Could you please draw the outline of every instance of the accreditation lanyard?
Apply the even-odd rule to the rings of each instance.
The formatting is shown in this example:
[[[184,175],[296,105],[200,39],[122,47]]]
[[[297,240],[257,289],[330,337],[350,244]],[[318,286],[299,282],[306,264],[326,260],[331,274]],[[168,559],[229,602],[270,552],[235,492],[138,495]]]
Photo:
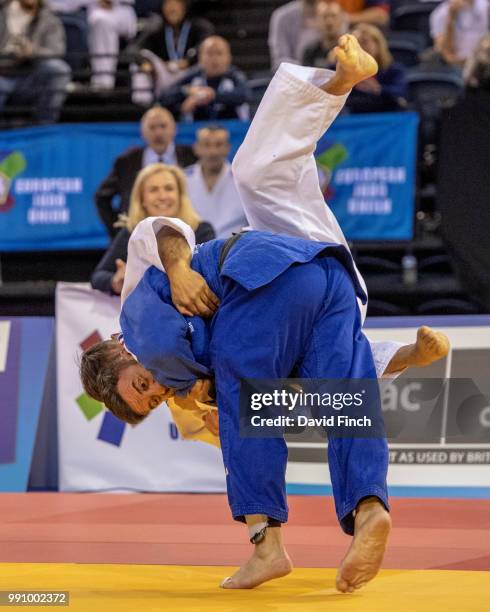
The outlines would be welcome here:
[[[191,28],[191,22],[186,20],[183,24],[178,37],[177,44],[176,43],[173,28],[167,25],[165,28],[165,39],[168,56],[171,61],[175,61],[184,58],[190,30]]]

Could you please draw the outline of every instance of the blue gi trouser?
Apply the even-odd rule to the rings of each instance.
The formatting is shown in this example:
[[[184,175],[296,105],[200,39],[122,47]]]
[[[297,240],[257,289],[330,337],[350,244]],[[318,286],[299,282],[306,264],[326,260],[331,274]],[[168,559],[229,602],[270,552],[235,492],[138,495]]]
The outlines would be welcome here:
[[[222,302],[212,324],[211,359],[215,375],[219,413],[220,438],[226,474],[229,503],[234,518],[239,519],[248,514],[263,514],[283,522],[287,521],[288,511],[285,489],[285,474],[287,459],[287,446],[282,438],[267,439],[243,438],[239,437],[239,394],[241,378],[285,378],[295,369],[299,378],[376,378],[375,368],[369,344],[361,329],[360,315],[351,278],[343,266],[333,257],[322,257],[305,264],[293,265],[270,283],[253,291],[248,291],[234,281],[223,279]],[[329,465],[337,516],[345,532],[353,534],[353,511],[361,499],[367,496],[376,496],[388,507],[387,485],[388,449],[385,439],[335,439],[330,440],[328,448]]]

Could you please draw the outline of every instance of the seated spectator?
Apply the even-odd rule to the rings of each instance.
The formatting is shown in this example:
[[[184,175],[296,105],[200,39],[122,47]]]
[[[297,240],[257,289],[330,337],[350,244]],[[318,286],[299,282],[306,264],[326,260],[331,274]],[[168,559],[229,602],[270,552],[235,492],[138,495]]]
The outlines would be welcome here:
[[[156,162],[140,171],[134,184],[131,194],[131,203],[127,215],[120,215],[119,224],[122,228],[118,233],[92,275],[91,282],[93,288],[107,293],[120,295],[123,285],[126,265],[128,244],[131,233],[140,221],[150,216],[163,216],[180,218],[194,230],[197,243],[202,243],[214,238],[215,234],[211,225],[200,218],[193,208],[187,192],[186,180],[182,171],[175,166],[169,166]]]
[[[247,104],[250,98],[250,92],[244,75],[236,68],[231,65],[232,59],[229,43],[223,38],[218,36],[212,36],[205,39],[201,45],[198,52],[199,64],[191,70],[160,98],[161,104],[173,110],[176,115],[183,119],[192,121],[232,119],[248,119],[249,112]]]
[[[91,55],[91,67],[92,71],[91,86],[95,89],[110,90],[114,88],[119,51],[120,38],[131,40],[137,33],[137,20],[134,8],[134,0],[48,0],[51,8],[60,13],[76,13],[83,9],[87,11],[89,51]]]
[[[316,10],[317,0],[294,0],[278,8],[272,13],[270,21],[268,42],[270,51],[272,69],[276,70],[282,61],[297,64],[301,63],[305,49],[318,41],[319,36],[316,27]]]
[[[194,149],[199,161],[186,169],[189,196],[197,212],[204,218],[209,220],[215,229],[217,238],[226,238],[248,224],[234,181],[230,164],[227,160],[230,150],[229,133],[224,127],[209,125],[197,131],[197,139]]]
[[[118,59],[120,38],[131,40],[137,33],[137,21],[133,5],[135,0],[98,0],[88,8],[89,39],[89,50],[92,57],[91,62],[92,73],[91,80],[91,87],[110,90],[114,88]]]
[[[197,62],[197,50],[200,43],[207,37],[214,33],[214,28],[211,23],[204,19],[188,17],[188,0],[163,0],[161,7],[161,17],[155,15],[134,44],[127,50],[129,54],[136,54],[141,68],[137,71],[133,69],[133,90],[152,91],[158,96],[167,88],[176,82],[186,69]],[[141,102],[147,100],[140,95]]]
[[[479,40],[489,31],[489,0],[445,0],[431,13],[430,20],[431,33],[434,43],[434,48],[440,58],[447,64],[458,67],[462,67],[465,61],[471,57]]]
[[[57,121],[66,96],[67,85],[70,81],[70,69],[67,63],[61,59],[65,53],[65,35],[62,23],[48,8],[44,7],[42,0],[13,0],[2,5],[0,9],[0,61],[0,112],[9,99],[16,104],[30,103],[35,105],[35,117],[41,123]]]
[[[358,39],[361,46],[376,59],[379,69],[377,74],[357,85],[348,99],[347,106],[350,112],[356,113],[397,111],[405,108],[406,86],[406,72],[403,66],[395,63],[389,51],[386,39],[381,31],[375,26],[367,24],[360,24],[351,32]]]
[[[389,22],[389,18],[390,0],[336,0],[348,15],[350,27],[363,23],[375,25],[379,27],[387,26]]]
[[[134,181],[141,169],[156,162],[183,167],[194,163],[195,157],[191,147],[183,145],[175,145],[174,141],[176,129],[175,122],[170,112],[160,107],[155,107],[148,110],[143,116],[140,123],[141,134],[146,146],[132,147],[117,157],[109,174],[96,191],[95,200],[99,215],[111,237],[115,235],[114,223],[118,220],[118,213],[127,213],[129,206],[130,196]],[[119,208],[115,211],[114,204],[119,199]]]
[[[348,17],[338,2],[320,1],[317,8],[318,22],[318,29],[321,39],[306,48],[303,55],[303,65],[321,68],[326,68],[331,66],[329,54],[336,45],[340,36],[347,32],[348,28]]]
[[[479,42],[472,56],[467,60],[464,71],[465,84],[470,88],[490,92],[490,33],[487,33]]]

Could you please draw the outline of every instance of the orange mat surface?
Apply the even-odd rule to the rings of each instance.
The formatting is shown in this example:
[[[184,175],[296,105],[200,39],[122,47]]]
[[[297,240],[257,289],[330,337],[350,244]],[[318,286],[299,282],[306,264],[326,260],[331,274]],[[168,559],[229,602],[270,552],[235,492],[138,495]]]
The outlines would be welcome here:
[[[160,564],[191,565],[238,565],[251,553],[244,526],[231,521],[225,495],[147,494],[87,494],[29,493],[25,494],[0,494],[0,562],[24,562]],[[383,568],[410,569],[490,570],[490,500],[470,500],[393,498],[392,503],[393,530]],[[337,567],[350,541],[338,527],[331,498],[290,495],[290,521],[284,531],[287,547],[297,567]]]

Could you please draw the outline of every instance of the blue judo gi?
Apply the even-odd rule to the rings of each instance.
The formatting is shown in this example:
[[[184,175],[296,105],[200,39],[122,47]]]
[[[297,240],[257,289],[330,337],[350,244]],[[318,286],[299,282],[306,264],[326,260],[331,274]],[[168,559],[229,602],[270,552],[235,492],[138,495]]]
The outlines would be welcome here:
[[[283,438],[240,438],[239,433],[239,393],[241,378],[286,378],[294,371],[298,378],[377,378],[369,341],[363,334],[356,296],[365,302],[367,298],[358,281],[350,254],[344,246],[317,242],[253,230],[243,235],[231,249],[220,271],[219,260],[224,240],[215,240],[199,246],[192,260],[192,267],[203,276],[220,301],[219,308],[211,320],[183,316],[173,307],[167,275],[155,268],[149,268],[140,282],[124,302],[120,319],[125,345],[161,384],[176,389],[179,395],[185,395],[198,378],[214,377],[218,404],[220,439],[226,475],[228,498],[233,517],[241,521],[246,514],[263,514],[282,522],[287,522],[288,510],[285,488],[287,448]],[[387,485],[388,449],[385,439],[331,438],[328,447],[328,458],[337,515],[344,532],[352,534],[354,525],[352,512],[363,497],[377,496],[388,509]]]

